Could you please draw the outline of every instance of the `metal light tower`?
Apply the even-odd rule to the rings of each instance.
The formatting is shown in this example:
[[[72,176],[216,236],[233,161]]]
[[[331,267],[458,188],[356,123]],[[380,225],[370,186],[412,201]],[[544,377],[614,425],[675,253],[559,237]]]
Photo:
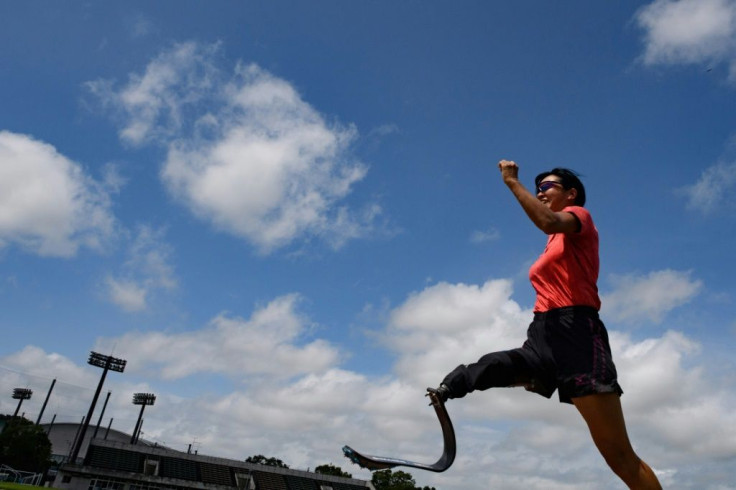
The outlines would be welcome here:
[[[108,403],[111,395],[111,391],[108,391],[107,395],[96,426],[94,432],[92,436],[92,439],[96,438],[97,434],[105,412]]]
[[[37,425],[39,425],[42,417],[45,410],[51,394],[53,390],[56,383],[56,378],[54,378],[52,382],[42,407],[37,419],[36,424]]]
[[[127,361],[109,356],[104,355],[91,351],[87,364],[98,367],[103,368],[103,372],[99,383],[83,425],[82,429],[70,459],[71,464],[75,464],[81,448],[88,427],[108,371],[111,370],[118,372],[123,372]]]
[[[137,422],[131,438],[131,444],[135,444],[137,441],[139,432],[142,427],[142,417],[144,412],[145,406],[154,404],[156,399],[155,395],[150,393],[135,393],[133,397],[133,405],[141,405],[141,408]]]
[[[14,418],[16,417],[22,404],[23,400],[30,399],[32,394],[32,390],[23,388],[15,388],[13,391],[12,399],[18,399],[19,401],[13,417]]]

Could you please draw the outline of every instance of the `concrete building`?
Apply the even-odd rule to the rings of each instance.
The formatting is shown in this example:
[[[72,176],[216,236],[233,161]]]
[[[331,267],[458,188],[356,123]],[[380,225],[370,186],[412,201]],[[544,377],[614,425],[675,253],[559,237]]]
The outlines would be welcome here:
[[[85,455],[73,464],[68,462],[60,466],[51,485],[56,488],[67,490],[307,490],[375,490],[368,481],[282,468],[179,451],[141,441],[136,444],[130,444],[131,434],[100,428],[94,439],[94,428],[90,428],[80,451],[80,455]],[[52,427],[46,426],[52,447],[53,458],[58,461],[67,461],[78,432],[79,424],[56,424]]]
[[[57,423],[53,424],[40,424],[45,430],[52,445],[52,459],[59,463],[67,462],[70,457],[74,443],[81,429],[81,424],[75,423]],[[90,442],[93,438],[121,442],[130,442],[131,435],[111,428],[109,429],[102,427],[98,429],[94,426],[90,426],[86,432],[84,440],[80,449],[80,455],[86,454]],[[146,441],[141,440],[139,444],[148,445]]]

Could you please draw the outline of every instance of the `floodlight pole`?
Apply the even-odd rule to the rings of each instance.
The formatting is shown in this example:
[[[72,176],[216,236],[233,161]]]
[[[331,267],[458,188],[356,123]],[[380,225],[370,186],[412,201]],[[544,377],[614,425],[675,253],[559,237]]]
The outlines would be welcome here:
[[[130,441],[131,444],[136,444],[137,442],[139,431],[142,427],[141,426],[142,418],[144,410],[147,405],[153,405],[156,399],[155,395],[150,393],[135,393],[133,397],[133,404],[137,405],[141,405],[141,410],[140,410],[138,419]]]
[[[80,433],[85,421],[85,417],[83,416],[82,416],[73,440],[70,446],[69,456],[71,459],[71,455],[76,447],[79,436]]]
[[[81,448],[88,427],[92,416],[100,393],[106,377],[108,370],[112,370],[118,372],[123,372],[127,361],[104,355],[91,351],[88,361],[88,364],[98,367],[103,368],[103,372],[85,420],[79,437],[70,458],[70,463],[75,464]]]
[[[92,439],[96,438],[101,423],[108,403],[111,395],[111,391],[108,391],[107,395],[96,426],[93,434]]]
[[[145,420],[146,419],[141,418],[134,436],[135,438],[135,444],[138,444],[139,439],[142,432],[142,426]]]
[[[32,390],[23,388],[15,388],[13,391],[12,399],[18,399],[19,401],[13,417],[14,418],[16,417],[24,400],[30,399],[32,394]]]
[[[54,414],[48,428],[46,432],[48,436],[48,433],[49,435],[54,425],[56,418],[56,416],[58,415]]]
[[[113,421],[113,418],[111,417],[109,422],[107,428],[104,438],[106,441]]]
[[[39,414],[35,425],[39,425],[42,417],[45,410],[51,394],[54,388],[56,382],[56,378],[54,378],[51,385]]]

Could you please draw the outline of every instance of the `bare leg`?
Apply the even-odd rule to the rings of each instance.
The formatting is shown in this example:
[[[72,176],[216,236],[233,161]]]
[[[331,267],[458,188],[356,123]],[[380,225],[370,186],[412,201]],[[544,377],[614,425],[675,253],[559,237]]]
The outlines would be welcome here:
[[[627,433],[623,413],[620,402],[619,395],[614,393],[605,393],[573,398],[573,403],[586,421],[595,444],[611,469],[633,490],[661,490],[661,486],[657,478],[649,466],[636,455],[631,445]]]

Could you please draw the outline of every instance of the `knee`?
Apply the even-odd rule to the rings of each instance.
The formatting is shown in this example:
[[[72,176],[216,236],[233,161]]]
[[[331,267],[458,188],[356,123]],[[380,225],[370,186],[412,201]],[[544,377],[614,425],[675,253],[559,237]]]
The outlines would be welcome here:
[[[624,482],[629,483],[636,480],[638,478],[641,462],[639,458],[630,447],[623,447],[619,444],[615,443],[607,444],[602,442],[598,447],[604,459],[613,472],[621,478]]]

